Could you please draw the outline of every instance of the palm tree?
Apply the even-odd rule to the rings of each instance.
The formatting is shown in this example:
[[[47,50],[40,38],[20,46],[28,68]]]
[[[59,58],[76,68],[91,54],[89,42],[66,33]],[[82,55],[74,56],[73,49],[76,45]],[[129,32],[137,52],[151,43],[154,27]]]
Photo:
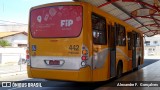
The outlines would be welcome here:
[[[7,46],[11,46],[11,45],[8,41],[4,40],[0,40],[0,46],[4,47]]]

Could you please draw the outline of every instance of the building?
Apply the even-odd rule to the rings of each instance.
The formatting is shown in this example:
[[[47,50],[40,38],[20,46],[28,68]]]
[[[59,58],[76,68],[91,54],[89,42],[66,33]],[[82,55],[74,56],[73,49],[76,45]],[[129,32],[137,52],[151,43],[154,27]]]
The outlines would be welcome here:
[[[145,47],[144,46],[145,56],[160,56],[160,38],[159,40],[160,36],[160,35],[155,35],[157,36],[149,37],[145,37],[144,41],[144,45]]]
[[[0,32],[0,40],[4,40],[8,41],[11,45],[11,47],[27,47],[27,37],[29,35],[25,32],[20,32],[15,31],[11,32]]]

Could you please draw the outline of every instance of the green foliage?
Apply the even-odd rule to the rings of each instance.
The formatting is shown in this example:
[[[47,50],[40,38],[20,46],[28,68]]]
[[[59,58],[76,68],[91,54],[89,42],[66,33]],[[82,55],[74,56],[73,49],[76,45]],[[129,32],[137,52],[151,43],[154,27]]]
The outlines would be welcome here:
[[[7,46],[11,46],[11,45],[8,41],[4,40],[0,40],[0,46],[4,47]]]

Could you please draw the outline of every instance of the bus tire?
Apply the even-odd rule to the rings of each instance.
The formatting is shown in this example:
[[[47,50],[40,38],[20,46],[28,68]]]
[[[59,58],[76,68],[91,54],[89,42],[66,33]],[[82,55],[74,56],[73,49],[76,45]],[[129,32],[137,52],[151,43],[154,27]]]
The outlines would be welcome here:
[[[138,70],[138,66],[136,67],[135,67],[133,71],[137,71]]]
[[[138,65],[142,64],[141,63],[140,60],[140,56],[138,59]]]
[[[122,75],[123,69],[123,65],[122,61],[119,61],[117,68],[117,78],[120,78]]]

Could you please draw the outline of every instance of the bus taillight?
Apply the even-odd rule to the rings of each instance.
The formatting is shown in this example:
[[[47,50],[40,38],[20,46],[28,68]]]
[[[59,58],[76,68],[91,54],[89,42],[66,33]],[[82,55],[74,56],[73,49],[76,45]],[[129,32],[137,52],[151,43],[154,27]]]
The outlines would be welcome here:
[[[87,56],[82,56],[81,60],[82,59],[83,60],[87,60]]]
[[[81,64],[82,66],[86,66],[86,60],[88,60],[89,53],[88,52],[88,48],[87,47],[83,45],[82,48],[82,53],[81,60],[82,60]]]
[[[30,65],[30,57],[29,52],[29,48],[27,48],[26,53],[26,57],[27,65]]]
[[[28,55],[26,55],[26,59],[28,60],[30,56]]]
[[[82,50],[82,54],[85,55],[87,54],[87,50]]]
[[[29,59],[29,50],[27,48],[26,53],[26,59]]]

